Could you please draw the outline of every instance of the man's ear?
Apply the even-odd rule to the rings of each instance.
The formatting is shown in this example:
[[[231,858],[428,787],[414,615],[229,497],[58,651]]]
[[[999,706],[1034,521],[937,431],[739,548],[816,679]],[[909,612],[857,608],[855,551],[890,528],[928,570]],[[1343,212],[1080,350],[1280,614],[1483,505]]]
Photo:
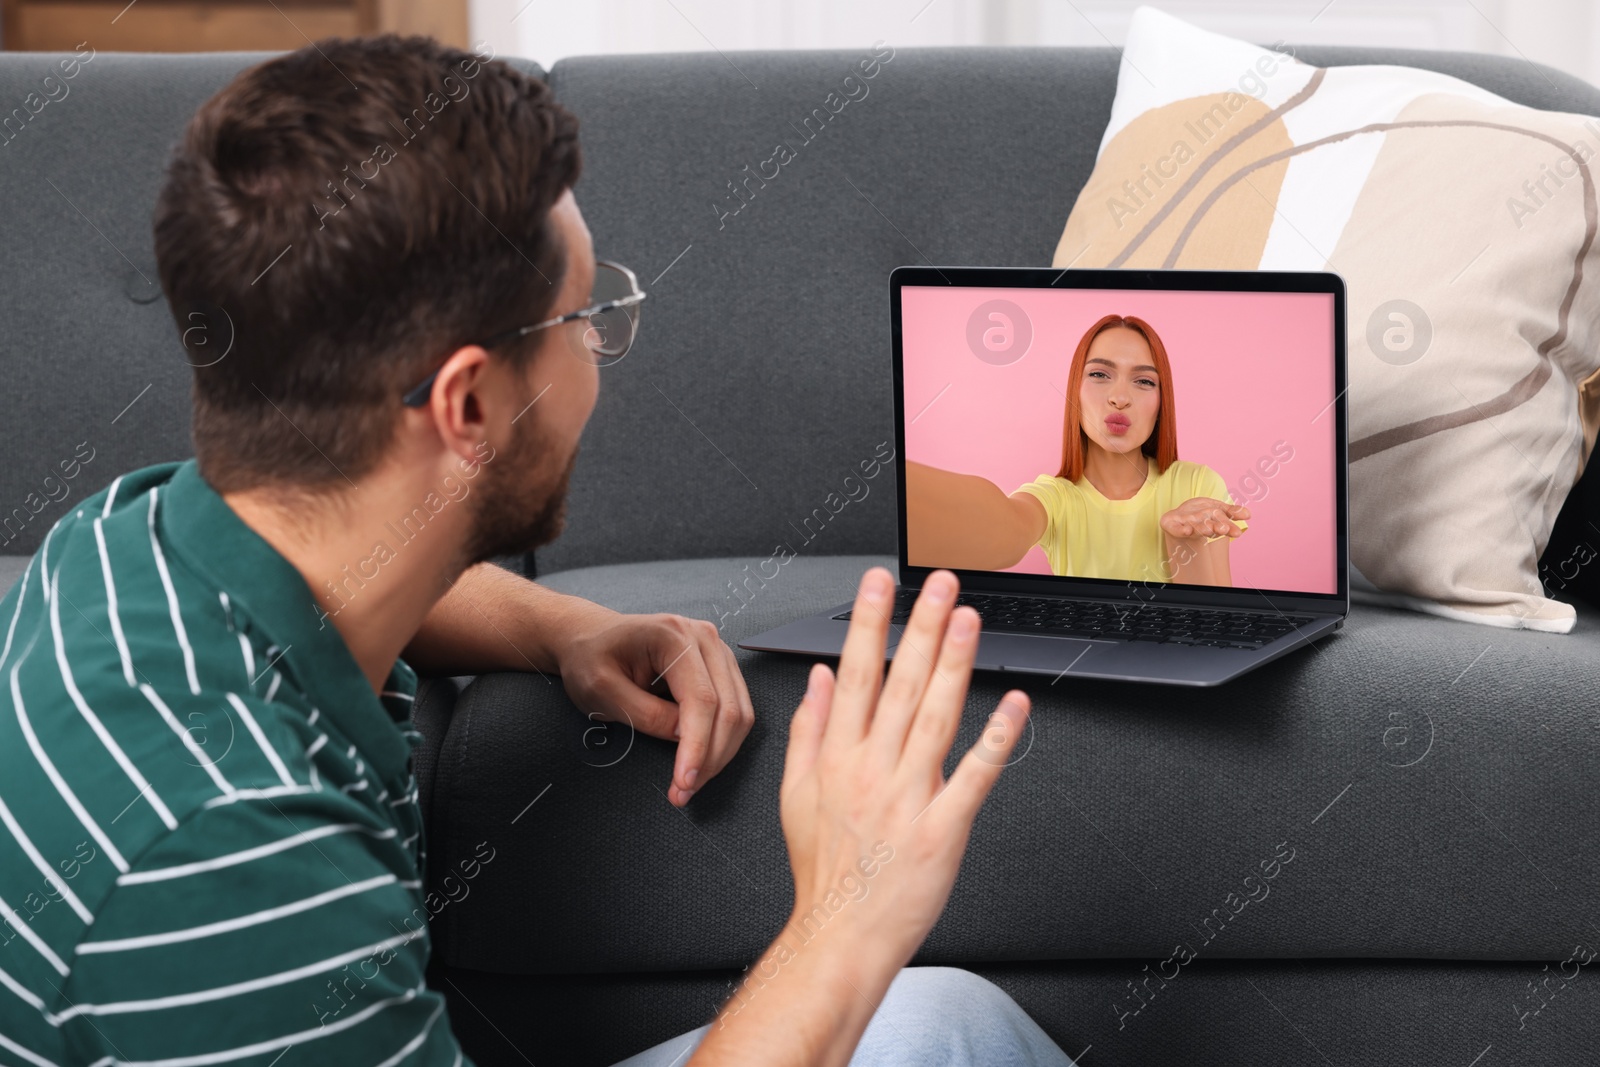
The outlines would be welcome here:
[[[427,407],[423,409],[432,419],[441,438],[449,448],[463,458],[475,456],[480,445],[487,437],[487,418],[483,398],[494,375],[494,362],[487,350],[478,345],[466,345],[454,351],[438,372]]]

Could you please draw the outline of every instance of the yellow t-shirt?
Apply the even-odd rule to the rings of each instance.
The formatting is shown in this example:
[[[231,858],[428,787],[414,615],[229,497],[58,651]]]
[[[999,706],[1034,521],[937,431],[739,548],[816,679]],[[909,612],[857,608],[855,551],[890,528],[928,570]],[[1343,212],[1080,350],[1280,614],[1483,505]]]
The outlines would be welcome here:
[[[1164,473],[1158,473],[1155,459],[1147,456],[1149,474],[1136,495],[1123,501],[1105,498],[1085,477],[1075,482],[1046,474],[1016,489],[1038,498],[1046,513],[1046,527],[1037,544],[1044,549],[1052,572],[1057,575],[1131,581],[1172,581],[1160,519],[1167,512],[1194,497],[1207,497],[1233,503],[1223,479],[1209,466],[1179,460],[1172,463]],[[1249,525],[1243,520],[1234,520],[1242,530]]]

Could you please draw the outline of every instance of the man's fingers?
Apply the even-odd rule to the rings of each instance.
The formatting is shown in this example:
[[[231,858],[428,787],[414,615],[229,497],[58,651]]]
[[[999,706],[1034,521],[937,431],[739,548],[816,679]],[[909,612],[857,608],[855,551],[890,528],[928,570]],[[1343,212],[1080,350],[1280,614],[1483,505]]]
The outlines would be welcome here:
[[[809,672],[807,690],[790,722],[789,733],[781,790],[785,793],[810,770],[815,762],[827,724],[834,683],[832,671],[823,663],[814,663]]]
[[[729,763],[747,736],[755,718],[743,688],[736,661],[727,645],[714,632],[701,646],[701,652],[711,672],[717,691],[717,712],[711,735],[710,746],[695,786],[696,791]]]
[[[841,654],[824,743],[843,746],[856,743],[864,736],[873,716],[882,679],[887,634],[893,607],[894,583],[887,570],[874,566],[863,575],[853,607],[851,621]]]
[[[969,827],[1002,771],[1009,763],[1016,747],[1026,730],[1031,704],[1027,694],[1013,689],[1005,695],[985,726],[978,740],[960,761],[945,787],[946,796],[940,798],[940,805],[948,805],[942,813],[943,818],[956,820],[959,826]]]
[[[942,766],[957,731],[977,649],[981,621],[975,609],[964,606],[951,613],[934,672],[912,720],[900,762],[915,777],[928,779],[936,785],[942,774]]]
[[[678,743],[672,785],[668,792],[669,801],[680,806],[685,804],[696,788],[706,760],[717,712],[717,691],[710,672],[693,637],[682,637],[683,645],[676,641],[682,635],[674,635],[653,648],[652,662],[658,673],[657,678],[664,678],[678,707]]]
[[[593,695],[604,708],[589,717],[598,721],[624,723],[636,730],[649,736],[671,739],[672,729],[678,718],[678,709],[674,704],[642,688],[627,674],[620,672],[609,672],[594,679]]]
[[[926,690],[945,635],[947,623],[959,589],[959,583],[953,574],[940,570],[930,574],[921,591],[896,648],[878,704],[878,709],[869,729],[881,757],[892,767],[905,744],[906,734]]]

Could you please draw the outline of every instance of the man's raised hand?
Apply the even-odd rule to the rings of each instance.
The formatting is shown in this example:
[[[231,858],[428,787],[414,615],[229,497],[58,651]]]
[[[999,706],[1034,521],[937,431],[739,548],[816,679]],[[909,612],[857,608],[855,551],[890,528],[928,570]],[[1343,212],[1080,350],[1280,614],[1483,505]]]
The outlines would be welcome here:
[[[797,940],[846,945],[886,983],[908,962],[944,908],[962,859],[975,815],[1009,759],[1029,712],[1029,698],[1017,689],[1006,693],[977,742],[946,781],[941,769],[958,730],[978,643],[979,617],[971,607],[954,608],[959,583],[951,573],[937,570],[927,578],[885,678],[883,663],[895,589],[888,571],[873,567],[860,584],[837,676],[822,664],[812,666],[807,693],[792,720],[781,798],[781,816],[796,883],[795,913],[788,932]]]

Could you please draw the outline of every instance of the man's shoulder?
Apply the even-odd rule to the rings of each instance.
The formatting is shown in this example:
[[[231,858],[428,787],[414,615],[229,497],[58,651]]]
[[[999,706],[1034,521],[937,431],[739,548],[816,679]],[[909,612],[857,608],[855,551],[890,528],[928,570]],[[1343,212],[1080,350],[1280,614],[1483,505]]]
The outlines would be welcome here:
[[[176,473],[189,461],[168,461],[124,472],[116,476],[104,488],[82,500],[58,525],[63,526],[84,522],[92,523],[95,518],[108,518],[113,514],[125,512],[143,514],[142,509],[148,509],[150,492],[168,484]]]
[[[276,649],[257,649],[236,623],[227,594],[164,544],[154,520],[159,497],[185,463],[164,463],[123,474],[56,524],[6,600],[9,631],[0,658],[7,676],[0,685],[0,705],[17,704],[69,720],[82,716],[94,729],[57,736],[59,744],[109,748],[127,732],[149,736],[147,742],[127,741],[130,762],[143,769],[146,757],[159,764],[177,760],[192,765],[216,763],[216,752],[265,721],[279,741],[288,741],[281,728],[304,716],[299,710],[256,697],[276,695],[277,672],[265,670]],[[279,770],[270,762],[248,770],[256,778]],[[204,791],[217,781],[182,774]],[[257,652],[269,653],[258,665]]]

